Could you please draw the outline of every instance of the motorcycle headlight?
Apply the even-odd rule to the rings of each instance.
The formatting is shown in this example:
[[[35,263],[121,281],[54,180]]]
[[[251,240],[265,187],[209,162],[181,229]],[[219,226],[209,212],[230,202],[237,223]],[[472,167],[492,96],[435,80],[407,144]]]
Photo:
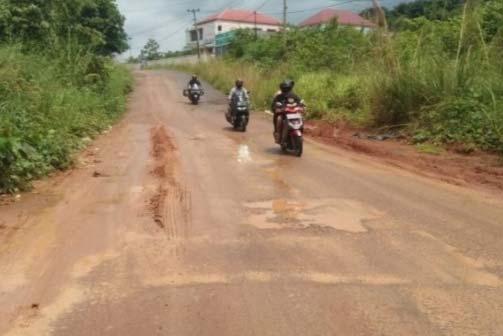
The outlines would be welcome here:
[[[290,121],[289,124],[291,128],[296,129],[300,129],[302,125],[302,122],[298,120],[293,120],[295,121]]]

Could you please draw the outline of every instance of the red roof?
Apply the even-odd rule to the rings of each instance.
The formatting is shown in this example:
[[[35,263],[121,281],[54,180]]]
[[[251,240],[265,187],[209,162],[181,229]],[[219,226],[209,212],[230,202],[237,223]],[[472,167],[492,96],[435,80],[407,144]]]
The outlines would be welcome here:
[[[219,20],[223,21],[227,21],[249,23],[254,23],[270,25],[281,25],[281,22],[275,18],[262,14],[264,13],[256,12],[256,22],[255,19],[255,12],[248,10],[230,9],[226,9],[221,12],[210,16],[197,23],[202,24],[210,22]]]
[[[375,27],[376,25],[368,20],[361,17],[357,14],[353,12],[346,10],[325,9],[301,22],[300,25],[301,27],[312,26],[327,23],[333,19],[333,18],[337,17],[338,23],[342,25],[360,26],[367,27]]]

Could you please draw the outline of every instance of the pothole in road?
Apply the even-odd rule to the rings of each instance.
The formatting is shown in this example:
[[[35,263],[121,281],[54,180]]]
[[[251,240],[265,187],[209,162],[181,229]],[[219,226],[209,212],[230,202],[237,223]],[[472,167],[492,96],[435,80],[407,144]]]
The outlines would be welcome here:
[[[275,199],[270,201],[247,203],[244,205],[250,214],[247,223],[260,229],[295,229],[318,228],[328,228],[353,233],[363,233],[368,231],[365,222],[381,218],[384,214],[364,204],[357,201],[345,199],[298,200]]]

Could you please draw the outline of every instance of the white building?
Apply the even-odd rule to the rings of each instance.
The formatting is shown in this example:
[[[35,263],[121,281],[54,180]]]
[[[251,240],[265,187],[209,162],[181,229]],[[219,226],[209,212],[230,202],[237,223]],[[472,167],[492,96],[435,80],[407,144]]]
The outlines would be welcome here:
[[[275,18],[254,11],[233,9],[227,9],[219,13],[215,14],[200,21],[197,24],[186,31],[186,49],[193,49],[197,48],[197,39],[199,34],[200,47],[204,52],[211,53],[217,53],[217,36],[224,37],[230,32],[237,29],[249,29],[256,30],[263,33],[273,33],[282,30],[282,23]]]

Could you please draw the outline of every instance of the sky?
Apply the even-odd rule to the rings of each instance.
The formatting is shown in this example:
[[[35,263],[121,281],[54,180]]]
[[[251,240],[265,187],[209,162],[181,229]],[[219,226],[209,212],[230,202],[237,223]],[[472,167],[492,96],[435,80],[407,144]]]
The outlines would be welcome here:
[[[125,28],[130,38],[131,50],[125,53],[125,57],[131,55],[137,56],[149,38],[154,38],[159,42],[162,51],[171,51],[182,50],[185,44],[185,31],[192,23],[192,15],[186,11],[193,8],[199,9],[198,20],[227,8],[235,8],[257,10],[282,20],[283,0],[146,0],[116,0],[122,13],[126,18]],[[357,11],[371,6],[371,0],[288,0],[288,22],[297,23],[328,6],[338,9],[349,9]],[[406,0],[381,0],[382,6],[391,7]]]

